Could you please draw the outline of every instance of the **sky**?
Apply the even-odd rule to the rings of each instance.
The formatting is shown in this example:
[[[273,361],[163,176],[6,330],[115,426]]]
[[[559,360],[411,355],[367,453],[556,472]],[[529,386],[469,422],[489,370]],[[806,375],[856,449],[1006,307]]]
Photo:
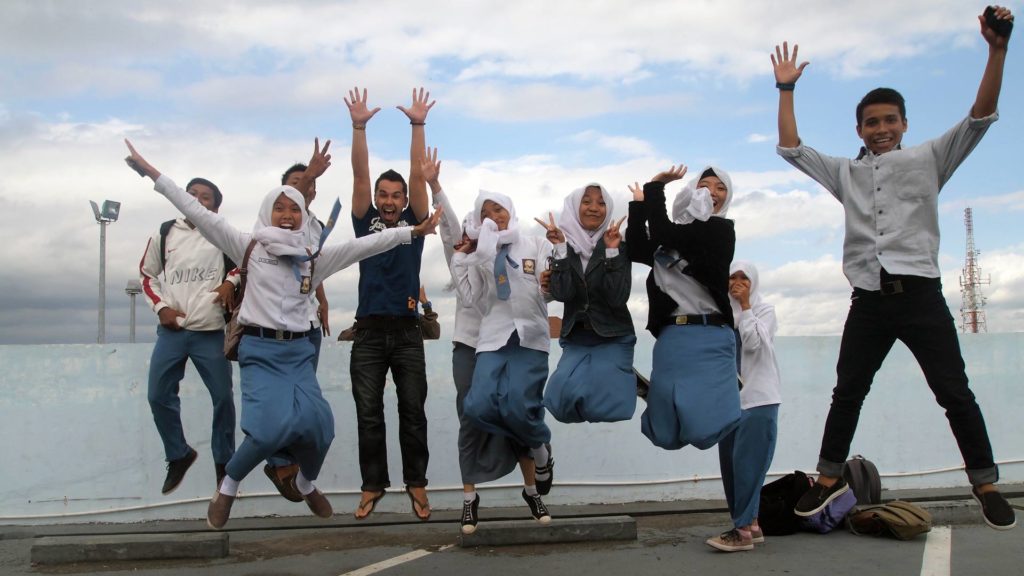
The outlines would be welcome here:
[[[566,194],[592,180],[613,191],[616,215],[625,215],[631,185],[681,162],[696,172],[711,163],[730,171],[736,191],[728,215],[736,221],[738,257],[759,265],[763,298],[777,307],[781,336],[839,335],[848,307],[850,287],[842,273],[843,209],[827,192],[784,162],[775,152],[777,96],[769,55],[782,40],[800,44],[800,58],[810,62],[796,89],[796,111],[802,140],[827,154],[854,156],[859,149],[853,108],[864,93],[880,85],[898,88],[908,100],[906,146],[939,136],[969,113],[988,54],[977,20],[985,4],[951,0],[892,0],[694,1],[293,1],[89,1],[4,0],[0,11],[0,198],[8,218],[0,229],[0,344],[88,343],[97,341],[99,234],[88,200],[122,202],[119,221],[107,227],[106,341],[128,342],[130,301],[124,285],[135,276],[147,240],[176,210],[123,163],[127,137],[150,162],[181,184],[198,175],[216,182],[226,197],[220,211],[239,229],[251,228],[259,202],[288,166],[311,156],[313,137],[332,140],[333,165],[320,180],[313,211],[325,216],[335,195],[351,206],[350,123],[343,98],[353,86],[368,88],[370,105],[383,108],[367,127],[372,174],[393,168],[408,174],[409,126],[397,105],[410,105],[412,89],[423,85],[437,102],[427,120],[427,143],[440,149],[441,181],[461,218],[481,187],[512,196],[524,231],[540,235],[531,217],[559,211]],[[1018,166],[1024,120],[1022,61],[1011,41],[998,120],[943,190],[939,210],[944,291],[955,320],[960,321],[960,278],[965,256],[964,208],[972,207],[990,333],[1024,330],[1024,246],[1019,223],[1024,207],[1024,187]],[[422,280],[445,326],[450,326],[454,305],[439,239],[435,235],[425,248]],[[334,334],[350,324],[356,307],[357,266],[326,281]],[[646,321],[645,266],[635,265],[630,308],[639,327]],[[136,305],[138,341],[154,340],[156,317],[140,296]],[[351,220],[343,219],[332,241],[352,238]]]

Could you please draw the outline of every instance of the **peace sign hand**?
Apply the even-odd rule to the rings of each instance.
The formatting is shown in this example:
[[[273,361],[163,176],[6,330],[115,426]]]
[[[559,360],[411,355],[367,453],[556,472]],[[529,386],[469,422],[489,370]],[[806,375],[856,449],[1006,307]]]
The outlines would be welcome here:
[[[332,140],[326,140],[322,149],[320,148],[319,139],[317,136],[314,141],[314,151],[308,163],[306,172],[311,173],[313,179],[320,177],[331,166],[331,155],[327,153]]]
[[[635,184],[627,186],[633,195],[633,200],[636,201],[643,202],[645,198],[643,188],[636,182],[633,183]]]
[[[620,229],[621,224],[625,221],[626,217],[625,216],[617,221],[614,221],[610,224],[603,237],[606,249],[618,249],[622,239]]]
[[[533,219],[547,230],[546,239],[553,244],[560,244],[565,242],[565,237],[554,221],[553,214],[549,211],[549,222],[545,222],[537,217]]]

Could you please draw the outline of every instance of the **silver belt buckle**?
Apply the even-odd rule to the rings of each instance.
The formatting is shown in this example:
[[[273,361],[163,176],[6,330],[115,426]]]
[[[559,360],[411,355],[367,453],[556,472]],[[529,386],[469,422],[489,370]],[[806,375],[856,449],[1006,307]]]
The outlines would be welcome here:
[[[275,339],[278,340],[284,340],[284,332],[286,331],[281,330],[277,329],[279,330],[275,330]]]

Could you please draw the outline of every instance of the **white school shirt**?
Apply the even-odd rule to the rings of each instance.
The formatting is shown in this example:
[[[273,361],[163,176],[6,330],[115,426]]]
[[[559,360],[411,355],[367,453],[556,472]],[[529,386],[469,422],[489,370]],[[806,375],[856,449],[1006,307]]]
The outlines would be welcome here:
[[[482,314],[479,307],[467,306],[465,298],[459,288],[459,281],[452,266],[453,258],[455,253],[454,245],[462,240],[462,231],[460,221],[443,190],[438,190],[433,196],[433,205],[435,210],[440,206],[443,210],[439,225],[439,231],[447,264],[456,290],[456,307],[452,342],[458,342],[475,349],[478,343]]]
[[[183,329],[195,331],[223,330],[225,309],[214,301],[218,294],[214,291],[226,278],[223,253],[203,237],[200,232],[187,224],[183,218],[175,220],[165,240],[166,265],[161,265],[161,240],[159,231],[150,238],[140,266],[140,279],[146,300],[157,315],[163,309],[169,307],[185,314],[181,325]],[[237,286],[238,278],[231,280]]]
[[[323,231],[322,227],[314,214],[307,208],[308,220],[307,227],[310,238],[311,248],[314,252],[319,244]],[[316,329],[321,327],[321,322],[318,313],[319,302],[316,298],[316,284],[310,292],[309,296],[311,308],[310,320],[312,329]]]
[[[494,272],[494,260],[477,263],[468,255],[458,252],[453,255],[452,269],[457,279],[457,285],[467,299],[466,306],[478,306],[483,313],[476,350],[480,352],[496,351],[505,345],[513,332],[518,332],[520,345],[527,348],[548,353],[550,345],[550,333],[547,314],[547,299],[540,289],[539,279],[541,272],[547,269],[547,260],[552,252],[552,246],[544,237],[526,236],[521,234],[518,240],[510,245],[509,256],[518,267],[506,263],[506,270],[510,284],[511,294],[508,300],[498,300]]]
[[[762,302],[747,310],[743,311],[734,319],[742,342],[741,373],[743,381],[743,387],[740,392],[741,409],[745,409],[781,403],[780,374],[774,349],[774,337],[778,329],[774,306]]]
[[[827,156],[802,143],[794,148],[777,147],[777,154],[820,184],[842,203],[845,214],[845,233],[843,259],[844,274],[853,287],[876,291],[880,289],[880,273],[882,266],[891,274],[938,278],[940,274],[937,257],[940,237],[938,222],[938,194],[958,166],[975,147],[998,116],[997,112],[983,118],[974,119],[969,116],[938,138],[913,147],[894,150],[880,155],[865,150],[855,159]]]
[[[300,293],[300,281],[295,279],[289,259],[270,254],[260,243],[254,246],[248,265],[247,287],[239,313],[239,322],[244,325],[299,332],[309,331],[310,301],[308,295]],[[155,189],[169,199],[201,232],[208,240],[240,265],[253,234],[234,229],[223,217],[208,210],[164,174],[156,180]],[[386,251],[411,239],[411,226],[389,230],[350,241],[325,246],[317,260],[310,286],[314,287],[332,274],[363,259]]]

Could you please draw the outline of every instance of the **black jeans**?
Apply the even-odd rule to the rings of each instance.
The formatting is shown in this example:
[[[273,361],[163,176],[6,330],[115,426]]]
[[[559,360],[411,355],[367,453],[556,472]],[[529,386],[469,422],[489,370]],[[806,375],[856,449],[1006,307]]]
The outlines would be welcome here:
[[[964,461],[969,480],[974,485],[998,481],[998,474],[982,413],[970,389],[954,323],[942,294],[940,280],[906,276],[890,276],[883,271],[882,281],[900,279],[902,292],[886,295],[880,292],[854,289],[842,338],[837,368],[837,384],[833,391],[832,403],[826,422],[817,470],[826,476],[840,477],[857,425],[862,404],[868,393],[875,375],[897,338],[905,344],[917,360],[938,403],[944,409]]]
[[[390,368],[396,388],[399,420],[399,439],[402,455],[404,483],[409,486],[422,487],[427,485],[426,473],[429,456],[427,444],[427,422],[424,408],[427,391],[423,342],[418,324],[396,323],[382,327],[358,327],[351,352],[350,373],[357,417],[361,478],[363,491],[380,491],[390,486],[387,463],[386,432],[383,397],[387,373]]]

